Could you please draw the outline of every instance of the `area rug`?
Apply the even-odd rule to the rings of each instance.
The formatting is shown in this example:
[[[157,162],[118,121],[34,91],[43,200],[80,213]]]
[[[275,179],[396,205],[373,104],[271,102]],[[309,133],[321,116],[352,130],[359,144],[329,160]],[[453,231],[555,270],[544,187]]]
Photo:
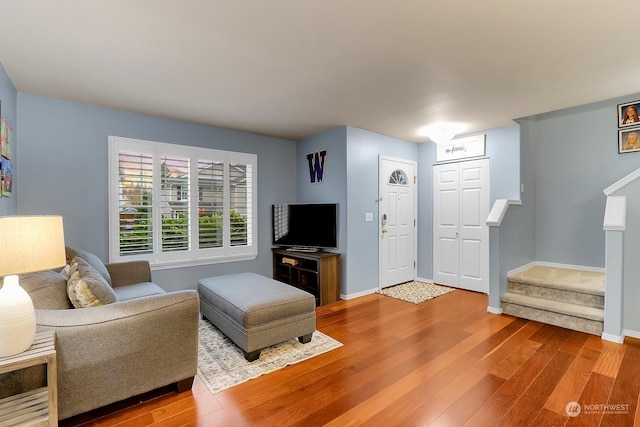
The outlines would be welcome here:
[[[302,345],[296,338],[268,348],[262,351],[259,359],[253,362],[248,362],[244,357],[243,351],[207,320],[200,320],[199,332],[198,376],[207,386],[210,391],[214,394],[233,386],[265,374],[319,355],[342,346],[340,342],[318,331],[314,331],[311,342]]]
[[[385,288],[378,292],[378,293],[408,302],[417,304],[437,297],[451,292],[455,290],[454,288],[438,285],[429,282],[419,281],[412,281]]]

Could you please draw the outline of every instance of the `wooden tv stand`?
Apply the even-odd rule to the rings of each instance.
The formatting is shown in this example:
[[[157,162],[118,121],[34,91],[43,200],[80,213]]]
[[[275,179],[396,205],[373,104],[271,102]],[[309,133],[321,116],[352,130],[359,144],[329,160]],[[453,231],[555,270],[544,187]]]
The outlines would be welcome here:
[[[327,252],[294,252],[283,249],[273,248],[273,278],[277,280],[311,293],[316,299],[316,306],[321,306],[340,300],[340,254]]]

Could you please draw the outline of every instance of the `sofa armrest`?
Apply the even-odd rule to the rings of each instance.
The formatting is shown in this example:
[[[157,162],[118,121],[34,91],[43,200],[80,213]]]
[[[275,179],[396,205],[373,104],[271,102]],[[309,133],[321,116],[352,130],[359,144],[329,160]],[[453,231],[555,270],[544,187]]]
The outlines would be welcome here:
[[[141,260],[139,261],[131,261],[105,264],[106,268],[110,275],[113,287],[121,286],[138,283],[151,282],[151,272],[149,262]]]
[[[197,369],[199,310],[198,292],[189,290],[150,296],[93,308],[61,310],[36,310],[38,330],[55,330],[57,343],[59,412],[62,419],[195,376]]]

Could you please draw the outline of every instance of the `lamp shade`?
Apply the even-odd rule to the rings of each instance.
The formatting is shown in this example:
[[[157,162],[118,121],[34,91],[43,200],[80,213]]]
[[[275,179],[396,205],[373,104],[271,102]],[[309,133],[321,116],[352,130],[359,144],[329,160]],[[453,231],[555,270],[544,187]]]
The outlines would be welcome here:
[[[0,256],[0,276],[15,275],[64,266],[66,262],[64,242],[63,222],[61,216],[9,216],[0,218],[0,236],[2,240],[2,256]]]
[[[33,342],[36,330],[36,323],[34,306],[27,292],[19,286],[18,274],[43,270],[62,266],[66,262],[62,216],[22,216],[20,217],[0,217],[0,235],[3,241],[3,252],[0,258],[0,276],[4,276],[3,286],[0,290],[0,357],[7,357],[27,350]]]

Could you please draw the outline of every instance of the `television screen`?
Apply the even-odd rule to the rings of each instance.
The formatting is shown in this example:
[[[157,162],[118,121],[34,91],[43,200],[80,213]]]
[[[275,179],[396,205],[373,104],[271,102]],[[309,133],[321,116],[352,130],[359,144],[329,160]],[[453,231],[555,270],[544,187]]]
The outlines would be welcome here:
[[[337,248],[337,204],[327,203],[323,204],[273,204],[272,209],[273,230],[272,237],[272,244],[280,246],[294,247],[298,249],[315,248]]]

